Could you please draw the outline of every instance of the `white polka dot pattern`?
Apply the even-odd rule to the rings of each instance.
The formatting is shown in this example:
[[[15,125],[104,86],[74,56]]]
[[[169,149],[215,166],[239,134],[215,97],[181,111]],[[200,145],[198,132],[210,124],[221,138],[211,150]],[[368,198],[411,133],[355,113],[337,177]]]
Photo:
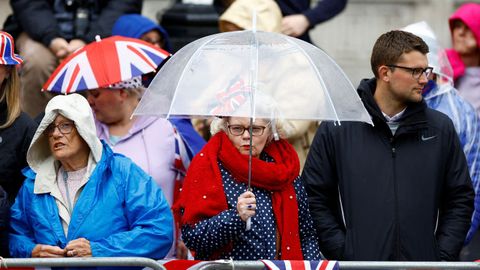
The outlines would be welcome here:
[[[225,259],[232,258],[236,260],[244,260],[275,259],[276,247],[276,224],[272,207],[271,192],[263,189],[253,188],[257,203],[256,215],[252,219],[251,230],[245,232],[245,223],[240,218],[236,210],[236,206],[239,195],[246,191],[247,185],[234,180],[231,174],[218,162],[222,177],[224,189],[227,198],[228,210],[224,211],[216,216],[198,223],[194,226],[182,226],[182,233],[185,244],[196,251],[195,259],[202,260],[209,260],[214,253]],[[298,177],[294,183],[299,209],[299,235],[305,260],[320,260],[320,255],[312,220],[309,212],[306,193],[301,182]],[[262,159],[269,161],[274,161],[262,153]]]

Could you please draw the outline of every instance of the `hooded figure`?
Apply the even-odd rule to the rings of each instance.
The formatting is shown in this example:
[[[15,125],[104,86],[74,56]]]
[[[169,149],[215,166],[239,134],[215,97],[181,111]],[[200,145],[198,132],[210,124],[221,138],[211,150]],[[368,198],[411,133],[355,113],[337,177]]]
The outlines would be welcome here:
[[[475,190],[475,210],[472,219],[472,223],[466,238],[466,244],[470,241],[478,228],[480,221],[480,192],[479,188],[480,162],[480,127],[477,113],[474,108],[459,95],[457,90],[453,86],[453,71],[445,52],[440,46],[433,31],[426,22],[423,21],[406,26],[403,30],[410,32],[422,38],[427,44],[430,51],[427,55],[429,66],[433,67],[434,78],[430,81],[424,89],[422,94],[427,105],[431,108],[439,111],[449,116],[454,125],[460,140],[461,145],[465,154],[473,186]]]
[[[155,45],[156,44],[161,48],[167,51],[171,52],[172,49],[170,41],[169,36],[165,29],[148,18],[139,14],[126,14],[119,17],[115,23],[112,29],[112,35],[118,35],[122,36],[135,38],[144,40]],[[155,39],[151,39],[148,34],[153,31],[158,33]]]
[[[255,8],[256,16],[256,23],[255,28],[261,31],[281,33],[281,24],[282,14],[280,9],[274,0],[236,0],[231,4],[219,18],[219,28],[221,32],[225,32],[234,30],[236,29],[231,29],[231,24],[240,29],[252,29],[252,8]]]
[[[23,170],[26,179],[11,210],[10,250],[13,257],[80,257],[89,256],[98,257],[137,256],[161,259],[166,255],[173,241],[172,218],[169,206],[160,189],[150,177],[129,159],[114,152],[97,138],[93,115],[89,105],[85,98],[77,94],[54,97],[47,105],[44,117],[35,134],[27,154],[27,160],[30,167]]]
[[[480,23],[480,4],[476,3],[466,3],[456,10],[449,19],[449,24],[452,36],[452,49],[447,49],[447,54],[454,71],[455,86],[466,100],[471,103],[476,110],[480,113]]]

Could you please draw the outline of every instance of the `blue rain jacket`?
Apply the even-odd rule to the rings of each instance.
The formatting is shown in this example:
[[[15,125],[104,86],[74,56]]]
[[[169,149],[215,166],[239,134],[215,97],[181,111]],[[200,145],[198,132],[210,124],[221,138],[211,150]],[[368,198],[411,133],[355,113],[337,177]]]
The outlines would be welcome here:
[[[457,90],[448,84],[438,85],[430,80],[428,90],[423,93],[424,98],[428,106],[433,109],[437,110],[449,116],[454,125],[460,140],[460,142],[466,157],[470,175],[475,192],[475,209],[472,219],[471,226],[467,235],[465,243],[469,243],[480,224],[480,185],[479,181],[480,171],[480,124],[475,109],[458,94]]]
[[[173,242],[173,220],[170,208],[161,190],[151,177],[142,170],[129,159],[120,154],[114,154],[110,148],[103,142],[103,156],[92,173],[74,207],[68,231],[68,236],[65,236],[54,197],[49,194],[33,194],[34,186],[35,172],[29,168],[24,169],[23,173],[27,177],[11,209],[10,251],[12,256],[24,258],[31,257],[31,252],[36,244],[46,244],[64,248],[69,241],[83,237],[89,240],[93,257],[141,256],[156,259],[162,259],[168,252]]]

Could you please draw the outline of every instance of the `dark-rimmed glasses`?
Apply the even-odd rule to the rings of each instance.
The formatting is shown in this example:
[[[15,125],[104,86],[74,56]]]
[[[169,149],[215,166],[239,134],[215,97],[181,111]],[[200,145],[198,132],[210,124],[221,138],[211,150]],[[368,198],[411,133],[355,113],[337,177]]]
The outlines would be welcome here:
[[[399,68],[410,71],[412,75],[413,78],[417,80],[423,75],[421,74],[425,74],[426,77],[429,78],[433,71],[433,67],[419,68],[414,68],[402,66],[394,65],[385,65],[391,68]]]
[[[74,122],[68,121],[66,122],[62,122],[56,125],[53,123],[48,126],[45,131],[46,131],[46,133],[49,137],[53,136],[53,134],[56,128],[58,128],[59,132],[64,135],[69,134],[70,134],[75,126]]]
[[[243,135],[246,130],[250,132],[250,127],[245,127],[241,125],[231,125],[227,124],[227,127],[230,133],[235,136],[239,136]],[[259,136],[263,135],[264,131],[267,126],[264,126],[252,125],[252,130],[251,135],[254,136]]]

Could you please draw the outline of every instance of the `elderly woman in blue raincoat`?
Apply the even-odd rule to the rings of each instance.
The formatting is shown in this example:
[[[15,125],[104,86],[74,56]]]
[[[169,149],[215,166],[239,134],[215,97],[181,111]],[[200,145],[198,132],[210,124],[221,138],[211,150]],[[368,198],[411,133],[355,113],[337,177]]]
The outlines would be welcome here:
[[[160,189],[150,177],[129,159],[119,154],[114,154],[111,149],[97,138],[93,116],[89,105],[85,98],[77,94],[54,97],[47,105],[44,117],[35,134],[27,154],[27,160],[30,167],[23,170],[26,179],[11,210],[10,252],[13,257],[96,257],[139,256],[160,259],[166,255],[173,242],[172,216],[169,206]]]

